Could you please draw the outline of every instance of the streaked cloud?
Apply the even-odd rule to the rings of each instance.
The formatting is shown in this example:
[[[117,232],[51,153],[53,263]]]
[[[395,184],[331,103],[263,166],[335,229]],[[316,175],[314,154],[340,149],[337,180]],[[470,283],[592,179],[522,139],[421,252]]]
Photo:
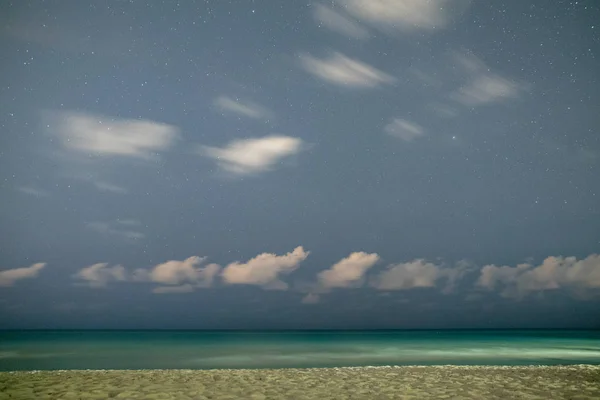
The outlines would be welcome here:
[[[230,173],[241,175],[253,174],[268,171],[277,163],[286,157],[298,153],[302,147],[302,140],[297,138],[273,135],[254,139],[241,139],[230,142],[227,146],[222,148],[205,146],[201,147],[199,153],[209,157],[216,161],[219,166]]]
[[[490,290],[500,290],[500,294],[504,297],[515,298],[522,298],[536,292],[560,289],[570,289],[576,291],[600,289],[600,255],[592,254],[586,258],[579,260],[575,257],[552,256],[547,258],[539,265],[535,266],[529,263],[522,263],[514,267],[506,266],[486,265],[481,270],[481,274],[476,284],[480,287]]]
[[[18,188],[19,191],[23,193],[37,197],[47,197],[50,195],[47,191],[37,188],[30,186],[23,186]]]
[[[255,103],[247,101],[242,101],[237,98],[233,98],[226,96],[219,96],[214,100],[214,104],[223,112],[227,112],[255,119],[273,119],[273,113],[265,107]]]
[[[316,4],[314,7],[313,16],[317,23],[326,27],[331,30],[346,36],[358,39],[366,39],[370,36],[368,30],[356,22],[341,13],[321,4]]]
[[[144,238],[145,234],[136,230],[124,228],[123,226],[131,226],[131,224],[124,224],[117,222],[91,222],[87,224],[88,228],[99,233],[107,235],[113,235],[132,240],[139,240]]]
[[[92,156],[111,156],[132,157],[145,159],[150,158],[160,151],[168,150],[178,137],[178,130],[173,126],[148,120],[122,119],[95,114],[75,112],[54,113],[52,120],[55,131],[65,148],[71,151]]]
[[[345,87],[354,88],[373,88],[385,84],[390,84],[396,82],[395,78],[365,63],[348,57],[338,52],[334,52],[330,57],[324,59],[320,59],[307,54],[300,54],[300,60],[301,66],[308,72],[320,79],[329,83]]]
[[[450,97],[457,102],[468,107],[474,107],[487,104],[504,101],[509,99],[518,97],[522,90],[527,90],[529,85],[522,82],[518,83],[494,73],[487,67],[483,61],[479,59],[471,53],[456,53],[455,58],[457,65],[461,66],[467,74],[468,78],[466,83],[452,93]]]
[[[0,271],[0,287],[4,287],[11,286],[17,281],[24,279],[31,279],[37,277],[39,273],[46,265],[46,263],[36,263],[28,267],[17,268]]]
[[[405,141],[411,141],[425,134],[424,129],[419,125],[413,122],[400,118],[394,118],[390,123],[385,126],[384,131],[388,134],[395,137],[399,138]]]
[[[262,253],[255,257],[244,263],[238,262],[231,263],[224,268],[221,274],[223,281],[228,284],[240,284],[261,286],[266,289],[281,290],[287,289],[288,285],[280,279],[281,275],[287,274],[293,271],[306,259],[309,254],[301,245],[291,252],[281,256],[270,253]]]
[[[519,90],[517,85],[509,80],[493,74],[490,73],[477,76],[472,80],[453,94],[453,98],[463,105],[472,107],[511,98],[517,97]]]
[[[341,4],[345,6],[347,12],[360,20],[385,30],[420,31],[429,31],[446,27],[452,16],[464,11],[469,5],[469,0],[340,0]]]
[[[95,288],[104,287],[110,282],[120,281],[122,282],[127,280],[126,272],[124,267],[120,265],[111,266],[107,263],[99,263],[83,268],[73,275],[73,278],[85,284]]]
[[[94,186],[99,190],[101,191],[114,193],[123,194],[127,194],[128,190],[125,188],[108,182],[100,181],[95,181],[97,182],[93,182]]]

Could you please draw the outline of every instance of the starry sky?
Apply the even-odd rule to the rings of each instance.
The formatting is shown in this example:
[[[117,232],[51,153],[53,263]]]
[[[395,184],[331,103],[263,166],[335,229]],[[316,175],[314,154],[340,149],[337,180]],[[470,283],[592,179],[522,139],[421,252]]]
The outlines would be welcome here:
[[[0,4],[0,328],[282,329],[600,327],[600,5],[597,1],[488,0],[252,0],[156,1],[4,0]]]

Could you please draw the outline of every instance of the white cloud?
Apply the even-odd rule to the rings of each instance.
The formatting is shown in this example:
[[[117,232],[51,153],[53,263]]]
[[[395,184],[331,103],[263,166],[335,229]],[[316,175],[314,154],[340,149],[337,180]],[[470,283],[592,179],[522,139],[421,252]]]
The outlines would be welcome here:
[[[12,286],[16,281],[23,279],[28,279],[37,277],[39,273],[46,265],[46,263],[36,263],[28,267],[25,267],[0,271],[0,287]]]
[[[50,195],[47,191],[29,186],[25,186],[23,187],[19,187],[18,190],[23,193],[38,197],[47,197]]]
[[[359,286],[362,282],[363,278],[367,271],[379,261],[379,257],[376,253],[354,252],[347,257],[334,264],[330,269],[323,271],[318,274],[318,283],[320,287],[324,289],[335,288],[347,288]]]
[[[384,131],[388,134],[395,137],[399,138],[405,141],[411,141],[418,137],[422,136],[425,134],[424,130],[421,126],[417,124],[404,119],[399,118],[395,118],[392,122],[385,126]]]
[[[64,147],[70,150],[88,155],[103,156],[123,156],[141,158],[150,158],[156,153],[167,149],[172,145],[178,136],[177,129],[172,126],[148,120],[120,119],[105,116],[86,113],[64,112],[55,115],[54,122],[57,126],[56,131]]]
[[[350,58],[340,53],[336,52],[327,59],[319,59],[307,54],[301,54],[300,57],[301,64],[304,69],[315,76],[327,82],[345,87],[356,88],[373,88],[383,84],[390,84],[395,82],[395,78],[365,63]]]
[[[227,96],[220,96],[214,100],[214,104],[222,111],[229,112],[251,118],[256,119],[268,119],[272,118],[273,114],[270,110],[262,106],[252,102],[243,102],[238,99],[234,99]]]
[[[505,266],[487,265],[483,267],[476,285],[489,290],[502,289],[500,293],[503,297],[521,298],[535,292],[564,288],[578,290],[600,289],[600,255],[593,254],[584,259],[578,261],[576,257],[548,257],[538,267],[528,263],[519,264],[515,267]]]
[[[453,13],[464,11],[467,7],[470,1],[460,0],[341,0],[341,3],[345,6],[348,13],[366,22],[383,29],[398,29],[406,31],[429,30],[446,27]]]
[[[261,286],[266,289],[282,290],[287,289],[288,285],[279,279],[279,275],[289,273],[295,270],[304,259],[310,254],[300,246],[291,252],[281,256],[269,253],[263,253],[251,259],[245,263],[235,262],[228,265],[224,268],[221,275],[224,281],[229,284],[237,284],[256,285]]]
[[[466,106],[472,107],[489,103],[500,101],[511,98],[517,97],[519,93],[519,86],[513,82],[498,75],[487,73],[476,77],[453,94],[453,98],[460,103]]]
[[[117,185],[112,184],[112,183],[100,181],[96,181],[98,182],[93,182],[93,183],[98,190],[102,191],[115,193],[122,194],[127,194],[128,190],[127,189]]]
[[[455,62],[467,73],[468,79],[466,83],[451,94],[450,98],[463,105],[469,107],[473,107],[502,101],[518,97],[523,89],[528,89],[528,85],[524,83],[517,83],[492,72],[489,67],[486,66],[484,62],[471,53],[467,52],[463,53],[454,53]]]
[[[118,225],[124,225],[123,223],[119,224],[119,220],[115,223],[99,222],[92,222],[87,224],[87,227],[99,233],[107,235],[112,235],[121,237],[132,240],[139,240],[144,238],[145,236],[143,233],[138,231],[129,229],[125,229]]]
[[[263,138],[251,139],[235,140],[229,143],[226,147],[222,148],[201,146],[200,153],[214,159],[225,170],[232,173],[242,175],[263,172],[268,170],[279,161],[288,156],[298,153],[302,147],[302,139],[285,136],[268,136]]]
[[[207,287],[211,286],[216,276],[220,270],[220,266],[216,264],[209,264],[203,267],[199,267],[201,263],[207,259],[203,257],[193,256],[181,261],[173,260],[157,265],[150,270],[140,269],[134,271],[134,280],[139,281],[148,281],[158,283],[165,285],[178,285],[193,284],[198,287]]]
[[[313,16],[317,22],[336,32],[346,36],[358,39],[367,39],[369,36],[369,32],[363,26],[334,10],[321,4],[315,4]]]
[[[121,265],[109,266],[108,263],[98,263],[87,267],[83,268],[75,274],[74,273],[73,278],[84,281],[87,284],[92,287],[104,287],[108,282],[115,281],[125,281],[127,280],[125,268]]]
[[[153,289],[152,292],[156,294],[162,294],[183,293],[188,293],[193,291],[194,290],[194,286],[190,284],[183,284],[185,285],[175,286],[161,286]]]

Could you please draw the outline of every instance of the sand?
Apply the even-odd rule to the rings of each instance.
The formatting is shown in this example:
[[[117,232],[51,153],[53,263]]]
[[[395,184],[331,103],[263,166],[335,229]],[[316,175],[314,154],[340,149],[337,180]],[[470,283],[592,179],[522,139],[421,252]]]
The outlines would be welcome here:
[[[192,399],[196,400],[221,399],[401,399],[600,399],[600,366],[578,365],[574,366],[483,367],[479,366],[437,366],[291,369],[223,370],[144,370],[128,371],[102,370],[6,372],[0,373],[0,399]]]

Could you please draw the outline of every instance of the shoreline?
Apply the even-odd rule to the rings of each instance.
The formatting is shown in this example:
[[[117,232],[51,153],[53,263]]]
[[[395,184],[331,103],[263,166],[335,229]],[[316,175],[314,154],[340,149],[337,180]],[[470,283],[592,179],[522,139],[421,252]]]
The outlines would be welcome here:
[[[204,371],[221,372],[244,371],[268,371],[291,370],[299,371],[318,370],[351,370],[374,369],[414,369],[418,368],[427,369],[475,369],[503,369],[507,370],[514,369],[570,369],[577,368],[600,369],[600,364],[587,364],[579,363],[577,364],[542,364],[520,365],[460,365],[452,364],[422,365],[418,364],[410,365],[359,366],[329,367],[309,367],[269,368],[218,368],[196,369],[175,368],[171,369],[93,369],[67,369],[45,370],[26,370],[0,371],[0,374],[27,373],[89,372],[153,372],[157,371],[166,372],[172,371],[183,372],[199,372]]]
[[[0,399],[130,399],[199,400],[238,399],[320,399],[324,400],[343,399],[435,399],[439,398],[490,399],[518,398],[525,399],[600,399],[600,365],[588,364],[567,365],[483,366],[478,365],[392,366],[321,368],[248,369],[206,369],[82,370],[12,371],[0,372]]]

